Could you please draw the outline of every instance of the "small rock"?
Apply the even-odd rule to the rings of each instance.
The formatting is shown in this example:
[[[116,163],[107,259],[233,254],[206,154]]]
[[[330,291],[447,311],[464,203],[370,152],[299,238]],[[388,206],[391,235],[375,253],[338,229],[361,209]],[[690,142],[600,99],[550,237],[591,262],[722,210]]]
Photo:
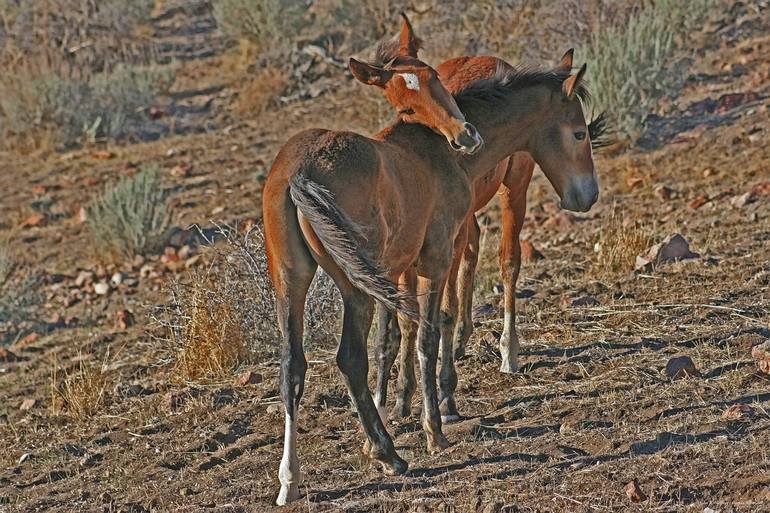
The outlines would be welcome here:
[[[100,295],[106,295],[109,291],[109,284],[105,282],[97,282],[99,283],[94,284],[94,290],[95,294]]]
[[[127,310],[119,310],[116,314],[116,326],[118,330],[124,331],[135,322],[132,313]]]
[[[770,374],[770,340],[754,346],[751,351],[751,356],[755,361],[760,371],[765,374]]]
[[[144,388],[137,383],[117,383],[114,388],[114,394],[119,397],[125,398],[129,398],[138,396],[144,392]]]
[[[635,479],[625,485],[624,490],[627,496],[632,502],[639,503],[645,501],[647,497],[641,488],[637,480]]]
[[[626,183],[629,189],[632,189],[636,187],[644,182],[644,179],[641,177],[629,177],[626,179]]]
[[[731,201],[732,205],[737,208],[742,208],[747,205],[755,201],[756,199],[755,195],[751,191],[735,197]]]
[[[192,167],[191,165],[186,163],[182,163],[172,168],[170,172],[171,176],[178,177],[187,177],[189,174]]]
[[[46,226],[47,222],[47,218],[43,214],[39,213],[34,213],[24,220],[21,225],[21,228],[25,228],[38,227]]]
[[[193,494],[193,492],[190,488],[186,487],[184,487],[180,489],[179,492],[180,495],[185,497],[189,496]]]
[[[770,182],[766,182],[755,185],[751,192],[756,196],[770,196]]]
[[[268,406],[266,410],[268,414],[277,414],[281,411],[282,405],[279,403],[273,403]]]
[[[637,256],[635,269],[639,270],[664,263],[669,262],[687,259],[699,258],[700,254],[690,251],[689,244],[685,238],[679,234],[674,234],[667,237],[662,242],[651,247],[644,253]]]
[[[544,258],[543,254],[535,248],[531,242],[527,240],[520,240],[521,256],[522,261],[527,262],[531,261],[540,260]]]
[[[90,271],[80,271],[77,276],[75,280],[75,285],[80,288],[87,284],[92,282],[94,277],[94,273]]]
[[[81,224],[87,221],[87,209],[84,207],[80,207],[76,213],[75,216],[75,221],[79,224]]]
[[[125,275],[124,274],[120,272],[116,272],[111,276],[110,283],[113,287],[117,287],[122,284],[125,277]]]
[[[699,196],[695,197],[688,205],[690,209],[696,210],[710,201],[707,195],[699,195]]]
[[[583,296],[573,299],[571,303],[571,307],[579,307],[596,306],[600,304],[599,300],[593,295],[588,294]]]
[[[101,151],[97,151],[92,153],[91,156],[93,159],[102,160],[106,160],[111,159],[116,156],[115,155],[114,153],[110,151],[103,150]]]
[[[701,375],[699,371],[690,357],[686,355],[680,355],[670,358],[668,361],[665,368],[665,374],[672,380],[676,380],[691,376],[696,377]]]
[[[655,188],[655,193],[662,199],[668,201],[676,196],[676,192],[671,188],[667,186],[662,185]]]
[[[722,421],[729,422],[745,422],[751,420],[756,414],[756,409],[747,404],[739,403],[731,406],[723,412],[720,418]]]
[[[32,332],[27,335],[15,344],[15,347],[22,349],[27,347],[36,342],[40,335],[36,332]]]
[[[36,403],[36,399],[30,398],[28,398],[23,401],[20,406],[20,410],[25,411],[27,411],[35,407]]]
[[[262,375],[253,371],[248,370],[240,374],[236,379],[234,383],[235,386],[239,386],[254,385],[261,383],[263,379]]]
[[[23,463],[28,460],[31,456],[31,454],[29,453],[25,453],[19,458],[18,463],[19,465]]]

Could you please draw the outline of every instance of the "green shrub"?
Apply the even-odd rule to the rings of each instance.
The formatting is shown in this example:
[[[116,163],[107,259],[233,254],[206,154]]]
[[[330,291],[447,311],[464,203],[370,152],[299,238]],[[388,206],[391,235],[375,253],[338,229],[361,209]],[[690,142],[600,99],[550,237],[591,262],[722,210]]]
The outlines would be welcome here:
[[[105,190],[104,194],[94,199],[88,207],[87,216],[89,228],[98,249],[104,257],[111,258],[121,257],[126,258],[160,249],[162,238],[168,226],[168,219],[165,206],[166,194],[161,185],[159,173],[157,166],[144,167],[136,176],[121,179],[114,188]]]
[[[684,81],[685,73],[681,66],[677,66],[677,51],[681,45],[687,44],[686,39],[677,40],[676,35],[685,38],[702,20],[715,0],[697,0],[690,2],[681,2],[677,0],[646,1],[623,22],[597,27],[591,34],[588,56],[591,91],[599,111],[606,110],[612,118],[612,122],[622,137],[635,138],[641,130],[645,119],[660,99],[677,90]]]
[[[236,39],[244,37],[254,42],[262,49],[267,49],[271,45],[290,39],[297,35],[304,23],[303,17],[307,9],[307,3],[303,0],[216,0],[213,6],[214,15],[221,30],[225,33]]]
[[[0,79],[0,132],[10,135],[22,137],[36,130],[50,132],[53,144],[69,146],[86,135],[92,139],[110,138],[117,139],[135,133],[144,117],[144,109],[154,103],[159,95],[167,89],[170,77],[168,72],[155,67],[137,67],[118,65],[113,71],[91,75],[88,79],[66,78],[56,73],[22,73]]]

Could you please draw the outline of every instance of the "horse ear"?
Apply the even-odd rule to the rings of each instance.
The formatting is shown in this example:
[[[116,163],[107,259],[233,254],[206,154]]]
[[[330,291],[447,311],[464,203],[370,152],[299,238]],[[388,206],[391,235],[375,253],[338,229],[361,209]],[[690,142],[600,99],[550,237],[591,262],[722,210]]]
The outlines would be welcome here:
[[[350,57],[349,66],[351,72],[356,79],[361,82],[368,85],[373,85],[384,88],[387,83],[393,76],[393,72],[364,63]]]
[[[567,72],[567,73],[571,72],[573,62],[574,48],[570,48],[562,57],[559,64],[556,66],[555,71],[562,72]]]
[[[585,73],[587,68],[587,64],[585,62],[581,67],[577,74],[571,75],[563,82],[562,89],[565,94],[568,98],[572,98],[577,88]]]
[[[419,50],[422,46],[422,40],[415,35],[411,24],[406,14],[402,12],[401,16],[403,20],[400,36],[399,45],[399,54],[405,56],[416,58]]]

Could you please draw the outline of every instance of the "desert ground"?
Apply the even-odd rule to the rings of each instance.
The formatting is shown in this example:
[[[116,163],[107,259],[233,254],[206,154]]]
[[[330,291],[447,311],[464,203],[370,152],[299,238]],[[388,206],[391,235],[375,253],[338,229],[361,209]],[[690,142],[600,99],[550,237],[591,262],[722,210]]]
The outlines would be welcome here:
[[[271,91],[250,47],[225,34],[209,1],[158,1],[142,24],[141,41],[153,45],[157,64],[174,76],[167,91],[143,110],[144,124],[128,135],[63,143],[28,140],[0,152],[0,259],[7,270],[0,292],[0,511],[148,511],[541,512],[559,511],[770,512],[770,365],[757,347],[770,341],[770,10],[767,2],[720,2],[679,46],[688,63],[678,87],[663,94],[637,133],[595,153],[601,183],[599,202],[585,215],[560,210],[554,190],[538,169],[529,190],[527,218],[522,235],[535,250],[524,259],[516,293],[522,369],[513,375],[499,373],[502,300],[497,260],[500,235],[500,210],[494,201],[478,217],[482,226],[481,257],[475,285],[474,330],[465,358],[458,361],[458,406],[463,419],[443,427],[452,447],[438,454],[427,453],[416,396],[411,419],[388,422],[398,451],[411,465],[405,476],[386,477],[361,454],[363,435],[334,360],[341,306],[327,279],[320,281],[311,297],[307,384],[299,416],[299,455],[304,475],[300,500],[281,509],[275,506],[285,418],[278,394],[278,339],[259,237],[262,186],[274,155],[290,135],[306,127],[322,127],[374,134],[394,116],[380,94],[354,81],[344,66],[350,54],[365,56],[370,47],[298,40]],[[463,53],[495,53],[515,62],[552,65],[572,45],[580,64],[582,31],[554,30],[559,11],[579,5],[571,2],[501,2],[472,18],[441,13],[442,3],[421,2],[404,7],[426,43],[425,60],[433,64]],[[93,241],[91,200],[150,166],[159,170],[172,229],[158,248],[130,258],[106,258]],[[677,233],[688,242],[694,258],[637,267],[637,257]],[[665,370],[670,358],[688,356],[694,366],[673,378]],[[384,34],[397,33],[399,5],[382,22]],[[593,19],[589,11],[574,13],[576,27]],[[370,385],[374,385],[373,350],[370,354]],[[493,40],[483,30],[506,34]]]

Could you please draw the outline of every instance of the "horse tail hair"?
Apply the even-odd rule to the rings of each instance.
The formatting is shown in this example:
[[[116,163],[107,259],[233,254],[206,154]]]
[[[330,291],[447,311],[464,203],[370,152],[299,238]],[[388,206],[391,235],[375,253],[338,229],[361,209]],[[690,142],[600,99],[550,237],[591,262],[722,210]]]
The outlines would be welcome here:
[[[367,256],[355,241],[356,236],[363,238],[363,233],[360,227],[353,221],[335,204],[333,193],[301,172],[294,175],[290,181],[290,197],[296,207],[308,221],[331,258],[355,287],[381,303],[389,310],[399,312],[415,320],[419,318],[414,299],[410,294],[400,291],[396,285],[387,278],[387,273]]]

